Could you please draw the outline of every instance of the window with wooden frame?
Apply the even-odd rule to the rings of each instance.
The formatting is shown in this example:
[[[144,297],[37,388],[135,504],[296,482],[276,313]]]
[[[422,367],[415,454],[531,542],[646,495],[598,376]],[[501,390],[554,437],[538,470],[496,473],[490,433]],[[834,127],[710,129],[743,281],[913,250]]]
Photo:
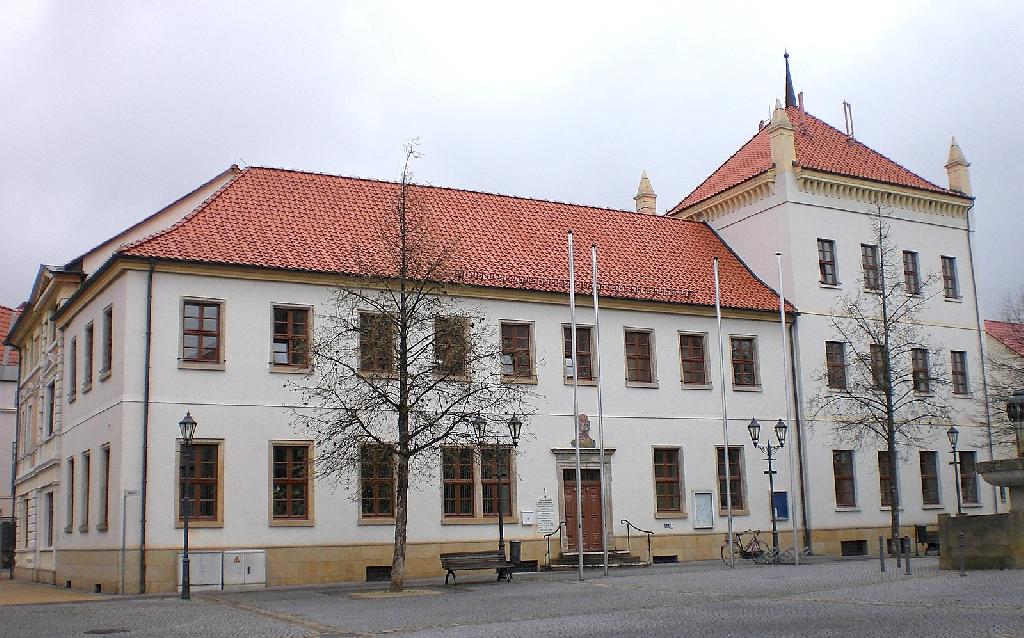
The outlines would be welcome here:
[[[851,508],[856,507],[856,495],[853,456],[853,450],[833,450],[833,466],[836,506],[842,508]]]
[[[87,451],[82,454],[82,469],[83,473],[81,485],[82,485],[81,515],[80,517],[81,523],[79,530],[84,532],[88,531],[91,500],[91,453]]]
[[[933,451],[919,451],[919,463],[921,478],[922,500],[924,505],[940,505],[940,497],[938,471],[937,452]]]
[[[906,294],[913,295],[917,295],[921,294],[921,282],[920,277],[918,253],[911,251],[903,251],[904,281]]]
[[[865,290],[874,291],[880,290],[879,250],[877,245],[865,244],[861,244],[863,278]]]
[[[743,337],[731,336],[731,357],[733,372],[733,386],[738,387],[756,387],[759,383],[757,372],[756,347],[756,339],[752,337]]]
[[[276,520],[309,520],[310,514],[311,447],[308,443],[293,444],[287,443],[274,443],[272,449],[271,519]]]
[[[941,261],[943,282],[944,296],[947,299],[961,299],[960,294],[956,261],[956,257],[946,256],[941,256]]]
[[[274,366],[302,369],[309,368],[309,331],[311,310],[307,308],[288,306],[273,306],[273,335],[272,339],[273,361]]]
[[[976,465],[976,452],[972,451],[959,451],[959,477],[961,488],[961,495],[963,503],[968,504],[977,504],[979,501],[979,496]]]
[[[56,400],[56,382],[50,382],[47,387],[46,394],[47,408],[45,424],[45,436],[48,438],[54,434],[55,422]]]
[[[102,333],[101,366],[100,371],[102,378],[106,378],[111,370],[112,366],[113,332],[113,310],[110,305],[103,310]]]
[[[655,448],[653,452],[653,467],[657,513],[679,513],[683,512],[680,452],[680,448]]]
[[[463,446],[442,448],[443,513],[444,517],[474,517],[476,513],[475,502],[474,447]]]
[[[875,390],[884,388],[886,381],[886,373],[887,365],[884,347],[877,344],[870,344],[870,369],[872,381],[872,386]]]
[[[54,496],[54,492],[50,491],[45,494],[45,506],[46,510],[45,531],[45,547],[53,547],[54,543],[55,519]]]
[[[512,511],[511,502],[511,487],[513,480],[511,460],[512,456],[512,448],[506,445],[492,446],[485,446],[480,447],[480,477],[483,507],[482,512],[484,516],[498,516],[499,498],[501,510],[504,515],[510,515]]]
[[[393,373],[395,349],[394,338],[394,327],[390,317],[384,314],[365,312],[359,312],[359,340],[360,372],[368,373],[387,374]]]
[[[360,476],[361,480],[361,517],[366,518],[394,518],[395,480],[395,466],[392,448],[384,445],[364,445],[361,450]]]
[[[218,363],[222,361],[222,327],[221,323],[222,309],[222,303],[214,301],[185,300],[183,304],[182,327],[182,360],[186,362],[209,363]]]
[[[970,390],[967,367],[967,353],[964,351],[951,351],[951,370],[952,390],[954,394],[964,395],[969,394]]]
[[[930,391],[930,383],[931,379],[929,369],[928,350],[921,348],[915,348],[911,349],[913,387],[916,392],[926,393]]]
[[[108,528],[109,520],[109,505],[111,462],[111,452],[110,445],[106,444],[101,449],[102,470],[100,488],[100,515],[97,530],[104,531]]]
[[[891,507],[892,503],[891,495],[892,479],[892,474],[889,453],[887,450],[877,451],[878,472],[879,476],[880,502],[881,507]]]
[[[680,358],[683,384],[703,386],[708,385],[706,352],[706,335],[702,333],[680,333],[679,338]]]
[[[66,459],[67,484],[66,499],[66,517],[65,533],[72,533],[75,517],[75,461],[73,456]]]
[[[744,475],[742,457],[743,448],[730,446],[728,455],[729,459],[729,478],[728,482],[733,511],[746,509]],[[729,501],[727,496],[726,479],[725,452],[723,447],[716,447],[717,461],[717,473],[719,492],[719,504],[721,512],[726,512]]]
[[[625,342],[626,381],[637,383],[653,383],[652,343],[652,332],[644,330],[625,330],[624,336]]]
[[[827,384],[830,389],[846,389],[847,385],[845,343],[834,341],[825,341],[826,358]]]
[[[818,238],[817,242],[819,265],[820,283],[828,285],[837,285],[837,276],[835,254],[835,240]]]
[[[522,323],[502,322],[500,326],[501,332],[501,359],[503,376],[510,379],[533,379],[534,373],[532,351],[532,324]]]
[[[69,402],[73,402],[77,396],[77,362],[78,358],[77,353],[77,338],[73,337],[70,341],[68,359],[68,372],[67,376],[68,386],[68,398]]]
[[[95,337],[94,332],[94,324],[91,322],[84,327],[84,354],[83,385],[83,391],[87,391],[91,388],[93,380],[94,356]]]
[[[468,341],[469,321],[464,317],[436,317],[434,321],[434,354],[438,374],[447,377],[455,377],[464,378],[468,376]]]
[[[592,331],[591,327],[576,325],[576,359],[579,370],[579,381],[590,381],[594,379],[592,359]],[[563,357],[564,361],[563,370],[565,379],[569,380],[573,379],[572,358],[572,332],[571,325],[563,325]]]
[[[190,522],[218,521],[220,513],[220,452],[218,444],[204,443],[194,443],[190,446],[179,446],[179,504],[177,517],[180,522],[187,506]]]

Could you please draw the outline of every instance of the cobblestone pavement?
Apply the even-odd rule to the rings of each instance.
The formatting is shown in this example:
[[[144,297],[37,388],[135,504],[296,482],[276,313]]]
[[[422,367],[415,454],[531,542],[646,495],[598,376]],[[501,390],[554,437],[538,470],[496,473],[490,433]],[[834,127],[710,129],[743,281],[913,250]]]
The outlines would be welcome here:
[[[914,560],[914,576],[899,574],[890,560],[888,573],[880,574],[875,561],[835,561],[797,567],[741,565],[733,571],[713,563],[656,566],[647,569],[614,571],[608,579],[588,570],[585,582],[577,583],[574,572],[518,575],[513,583],[497,583],[480,571],[447,588],[437,579],[410,584],[419,596],[387,597],[356,595],[376,588],[366,582],[327,587],[199,594],[190,603],[171,598],[112,599],[108,602],[6,607],[0,617],[0,636],[71,636],[97,629],[128,629],[127,636],[356,636],[386,633],[419,636],[494,636],[498,635],[559,636],[796,636],[1024,636],[1024,571],[971,572],[964,578],[938,570],[936,558]]]

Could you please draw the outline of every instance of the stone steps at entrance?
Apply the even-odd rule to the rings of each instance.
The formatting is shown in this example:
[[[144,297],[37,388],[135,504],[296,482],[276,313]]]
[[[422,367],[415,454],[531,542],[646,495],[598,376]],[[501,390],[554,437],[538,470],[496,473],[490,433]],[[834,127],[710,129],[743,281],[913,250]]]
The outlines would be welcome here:
[[[640,567],[647,566],[648,562],[624,550],[608,550],[608,568],[629,567]],[[578,552],[564,552],[551,562],[550,569],[555,570],[569,570],[578,568]],[[594,552],[584,551],[584,569],[599,568],[603,566],[603,552]]]

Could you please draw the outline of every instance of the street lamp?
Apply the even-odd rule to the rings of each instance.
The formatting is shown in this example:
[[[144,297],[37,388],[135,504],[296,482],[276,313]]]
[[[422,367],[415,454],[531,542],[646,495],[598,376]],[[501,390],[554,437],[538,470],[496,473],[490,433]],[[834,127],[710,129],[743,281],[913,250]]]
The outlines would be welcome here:
[[[504,554],[505,545],[504,540],[503,524],[504,506],[503,491],[505,480],[509,478],[505,471],[505,467],[499,458],[501,439],[500,435],[496,434],[493,437],[493,445],[495,469],[497,480],[497,491],[498,528],[499,536],[498,549]],[[519,418],[514,415],[508,421],[509,440],[511,449],[517,448],[523,423]],[[478,415],[471,421],[481,447],[489,437],[487,420]]]
[[[1014,425],[1015,436],[1017,448],[1018,457],[1024,457],[1024,389],[1015,391],[1007,402],[1007,412],[1009,419]]]
[[[959,433],[956,427],[951,425],[947,432],[947,436],[951,446],[952,452],[952,460],[949,464],[953,466],[954,470],[954,479],[956,491],[957,505],[957,516],[962,515],[962,502],[959,467],[960,463],[958,459],[957,449],[958,435]]]
[[[183,545],[181,595],[182,600],[190,600],[190,562],[188,550],[189,530],[189,516],[191,505],[190,495],[191,487],[188,483],[183,481],[181,486],[185,488],[184,502],[182,506],[183,522]],[[189,478],[189,472],[194,472],[192,461],[192,443],[197,423],[188,411],[179,424],[182,441],[182,468],[186,471],[182,472],[183,478]]]
[[[759,445],[760,430],[762,426],[753,418],[747,427],[751,440],[755,448],[767,454],[768,470],[764,472],[769,478],[770,496],[769,500],[772,529],[772,544],[775,556],[778,557],[778,545],[779,541],[774,503],[774,477],[777,472],[773,469],[774,452],[783,448],[788,428],[784,421],[779,419],[774,429],[778,445],[772,445],[769,438],[763,445]]]

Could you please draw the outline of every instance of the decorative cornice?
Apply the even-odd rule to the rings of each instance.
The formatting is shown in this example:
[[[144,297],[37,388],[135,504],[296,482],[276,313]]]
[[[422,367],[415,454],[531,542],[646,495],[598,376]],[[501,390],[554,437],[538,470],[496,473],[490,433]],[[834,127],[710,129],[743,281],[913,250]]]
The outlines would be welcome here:
[[[670,215],[678,218],[699,221],[710,222],[733,211],[768,197],[774,193],[775,175],[775,169],[770,169],[734,186],[687,209],[673,211]]]
[[[943,194],[823,172],[805,168],[796,168],[796,185],[800,192],[826,197],[844,199],[873,204],[878,204],[925,213],[952,217],[963,218],[971,206],[970,200],[960,196]]]

